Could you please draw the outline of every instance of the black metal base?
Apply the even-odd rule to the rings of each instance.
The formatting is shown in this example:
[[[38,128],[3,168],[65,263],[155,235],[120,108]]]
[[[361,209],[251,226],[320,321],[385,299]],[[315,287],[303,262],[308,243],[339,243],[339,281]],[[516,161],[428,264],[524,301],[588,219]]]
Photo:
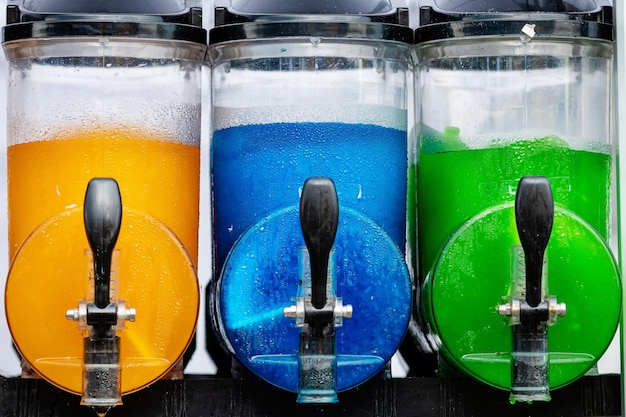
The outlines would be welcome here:
[[[106,417],[140,416],[179,417],[307,417],[311,416],[376,417],[462,417],[505,416],[509,417],[602,416],[621,416],[621,392],[619,375],[587,376],[565,387],[552,392],[552,400],[546,403],[524,404],[509,404],[508,392],[497,390],[468,378],[438,378],[434,377],[397,379],[377,378],[355,389],[339,394],[339,403],[330,405],[305,405],[296,403],[296,395],[273,387],[255,378],[235,379],[189,375],[183,380],[162,380],[141,391],[125,396],[123,405],[110,410]],[[62,391],[39,379],[4,378],[0,376],[0,417],[95,417],[91,409],[81,406],[79,397]]]

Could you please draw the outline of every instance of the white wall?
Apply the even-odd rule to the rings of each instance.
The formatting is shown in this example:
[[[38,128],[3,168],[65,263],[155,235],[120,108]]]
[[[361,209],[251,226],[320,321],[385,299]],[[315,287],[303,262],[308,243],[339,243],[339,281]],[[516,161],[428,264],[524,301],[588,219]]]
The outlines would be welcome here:
[[[616,136],[621,153],[626,152],[626,6],[622,0],[613,1],[615,9],[615,23],[616,79]],[[622,198],[620,199],[621,237],[621,254],[622,265],[626,260],[626,250],[625,246],[626,238],[626,192],[626,168],[622,155],[620,164],[622,167],[619,177]],[[613,365],[622,365],[622,373],[626,362],[626,353],[623,349],[620,356],[618,349],[615,357],[610,358]],[[622,415],[626,412],[625,406],[626,392],[626,386],[622,383],[623,389],[625,390],[622,394]],[[624,317],[622,317],[622,340],[624,340],[624,334],[626,333]],[[624,269],[622,266],[622,274],[624,275]]]
[[[0,320],[0,374],[5,375],[13,375],[19,373],[19,364],[15,355],[12,351],[10,341],[10,336],[6,322],[4,311],[4,284],[8,269],[8,246],[6,214],[7,213],[6,194],[6,152],[4,152],[6,145],[6,92],[7,64],[3,54],[0,54],[0,151],[0,192],[0,287],[2,291],[0,295],[0,312],[2,312]],[[5,9],[6,2],[4,0],[0,2],[0,26],[4,26],[6,22]]]

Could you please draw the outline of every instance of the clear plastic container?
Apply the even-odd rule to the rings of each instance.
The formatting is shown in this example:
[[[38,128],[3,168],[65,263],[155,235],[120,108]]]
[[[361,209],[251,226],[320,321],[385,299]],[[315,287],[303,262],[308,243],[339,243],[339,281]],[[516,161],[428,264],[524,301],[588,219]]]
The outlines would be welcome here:
[[[543,386],[534,400],[547,399],[544,388],[557,388],[574,380],[592,368],[612,340],[619,320],[621,299],[620,279],[611,249],[616,249],[616,152],[612,128],[613,51],[611,26],[600,21],[605,8],[590,14],[599,21],[585,20],[580,9],[570,15],[539,11],[510,10],[502,13],[486,10],[473,13],[455,9],[448,21],[430,24],[426,20],[416,32],[417,71],[416,76],[418,148],[417,213],[419,279],[423,283],[422,308],[430,328],[440,342],[440,354],[447,361],[480,380],[503,389],[511,389],[512,362],[526,355],[544,355]],[[498,314],[498,308],[526,297],[515,289],[525,286],[525,265],[514,261],[515,248],[520,248],[514,206],[519,180],[526,176],[542,176],[549,180],[554,200],[554,225],[545,254],[543,297],[555,296],[567,306],[567,314],[549,327],[548,337],[542,352],[516,352],[512,340],[515,319]],[[511,400],[532,400],[514,392]],[[428,10],[431,17],[442,13],[435,6]]]
[[[83,339],[94,335],[90,329],[67,319],[80,317],[79,300],[94,301],[93,284],[89,283],[93,259],[83,223],[83,205],[89,180],[98,177],[114,178],[119,186],[123,214],[111,279],[111,303],[119,307],[125,304],[136,311],[136,321],[117,328],[119,365],[121,375],[118,396],[142,388],[165,374],[178,363],[193,338],[200,300],[196,275],[199,193],[201,67],[206,50],[206,30],[183,22],[183,16],[193,17],[198,9],[180,9],[177,24],[155,15],[140,15],[136,7],[111,2],[109,11],[80,9],[84,14],[75,14],[78,4],[39,3],[36,11],[10,3],[8,24],[4,29],[4,48],[9,64],[8,97],[8,187],[10,271],[6,288],[6,315],[15,345],[30,368],[57,386],[74,393],[83,393],[82,366],[90,354],[83,348]],[[76,316],[64,313],[76,307]]]
[[[368,17],[294,16],[257,19],[253,22],[218,27],[210,32],[209,58],[212,69],[212,110],[211,171],[213,190],[213,239],[215,250],[214,277],[209,293],[214,320],[213,327],[225,350],[254,373],[285,390],[304,392],[298,386],[299,363],[302,350],[296,319],[283,316],[283,309],[291,306],[299,293],[299,252],[304,245],[298,207],[304,182],[311,177],[328,177],[335,183],[339,206],[339,224],[334,242],[335,264],[333,278],[337,296],[354,308],[353,316],[336,329],[336,356],[330,361],[336,364],[336,391],[348,390],[382,371],[403,338],[410,314],[411,284],[405,262],[408,152],[407,125],[408,91],[411,82],[410,29],[399,25],[372,22]],[[327,393],[328,383],[318,389]]]

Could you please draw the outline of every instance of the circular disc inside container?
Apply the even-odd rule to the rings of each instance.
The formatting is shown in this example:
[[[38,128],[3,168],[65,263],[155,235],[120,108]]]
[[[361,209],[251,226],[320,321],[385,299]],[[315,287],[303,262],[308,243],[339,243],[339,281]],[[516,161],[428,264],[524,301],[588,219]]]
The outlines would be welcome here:
[[[89,271],[91,267],[91,252],[85,233],[82,208],[76,208],[62,213],[43,223],[22,245],[12,262],[6,284],[5,301],[7,319],[13,339],[21,355],[38,374],[52,383],[68,391],[79,394],[82,390],[83,339],[88,331],[79,329],[77,322],[66,319],[65,312],[78,306],[80,300],[93,300],[93,290],[89,284]],[[193,337],[199,306],[199,292],[195,270],[186,251],[173,233],[160,222],[140,212],[124,208],[110,285],[116,290],[110,301],[124,300],[127,308],[136,308],[136,320],[117,332],[121,339],[121,390],[124,394],[140,389],[162,376],[179,361]]]
[[[513,205],[508,204],[490,209],[471,219],[452,235],[444,247],[436,264],[424,285],[423,303],[430,322],[441,341],[442,354],[454,365],[487,384],[509,390],[511,385],[512,328],[509,317],[498,315],[497,305],[509,302],[512,289],[512,270],[516,269],[513,253],[520,248]],[[556,207],[552,233],[546,250],[547,274],[547,295],[556,296],[558,303],[566,303],[567,313],[548,328],[549,383],[551,388],[563,386],[586,373],[597,361],[612,341],[619,321],[621,306],[621,285],[617,266],[608,247],[600,235],[582,219],[571,212]]]
[[[300,328],[296,327],[295,319],[283,317],[283,308],[294,305],[299,289],[299,250],[305,246],[300,226],[298,207],[294,206],[271,214],[244,233],[231,250],[221,277],[218,298],[222,330],[238,360],[258,376],[275,385],[293,392],[298,391],[298,361]],[[411,297],[411,286],[403,255],[383,229],[363,215],[341,207],[335,245],[336,296],[343,298],[343,305],[353,305],[353,318],[343,320],[343,326],[336,329],[337,377],[337,391],[347,390],[365,381],[382,370],[396,350],[404,335],[410,315]]]

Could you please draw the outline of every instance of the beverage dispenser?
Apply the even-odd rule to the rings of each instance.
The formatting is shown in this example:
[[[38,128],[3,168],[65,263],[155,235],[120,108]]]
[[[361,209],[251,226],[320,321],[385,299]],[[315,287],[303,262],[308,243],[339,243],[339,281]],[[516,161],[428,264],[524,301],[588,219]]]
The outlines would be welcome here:
[[[165,376],[182,377],[182,359],[194,335],[199,306],[199,291],[196,277],[199,188],[200,103],[201,66],[206,52],[206,31],[201,28],[200,5],[192,2],[66,1],[8,1],[3,47],[9,63],[8,104],[8,200],[10,269],[6,285],[6,314],[13,341],[23,360],[23,376],[40,376],[61,389],[83,396],[81,402],[101,413],[121,402],[121,396],[140,389]]]
[[[550,400],[550,390],[566,385],[592,369],[613,338],[620,318],[621,284],[612,249],[616,248],[616,151],[612,127],[612,73],[613,57],[611,7],[602,1],[485,2],[422,1],[420,27],[416,30],[417,80],[419,144],[417,186],[418,240],[422,310],[432,336],[438,341],[441,376],[455,375],[458,370],[491,386],[510,391],[511,402]]]
[[[222,373],[230,373],[232,356],[237,375],[250,372],[282,389],[298,393],[298,402],[337,402],[337,392],[348,390],[384,371],[402,339],[410,316],[411,283],[405,258],[408,154],[407,129],[408,87],[411,80],[410,44],[413,32],[407,27],[407,10],[387,2],[235,2],[216,6],[216,27],[209,32],[209,59],[212,75],[212,137],[210,146],[213,211],[214,274],[209,290],[210,322],[208,346]]]

